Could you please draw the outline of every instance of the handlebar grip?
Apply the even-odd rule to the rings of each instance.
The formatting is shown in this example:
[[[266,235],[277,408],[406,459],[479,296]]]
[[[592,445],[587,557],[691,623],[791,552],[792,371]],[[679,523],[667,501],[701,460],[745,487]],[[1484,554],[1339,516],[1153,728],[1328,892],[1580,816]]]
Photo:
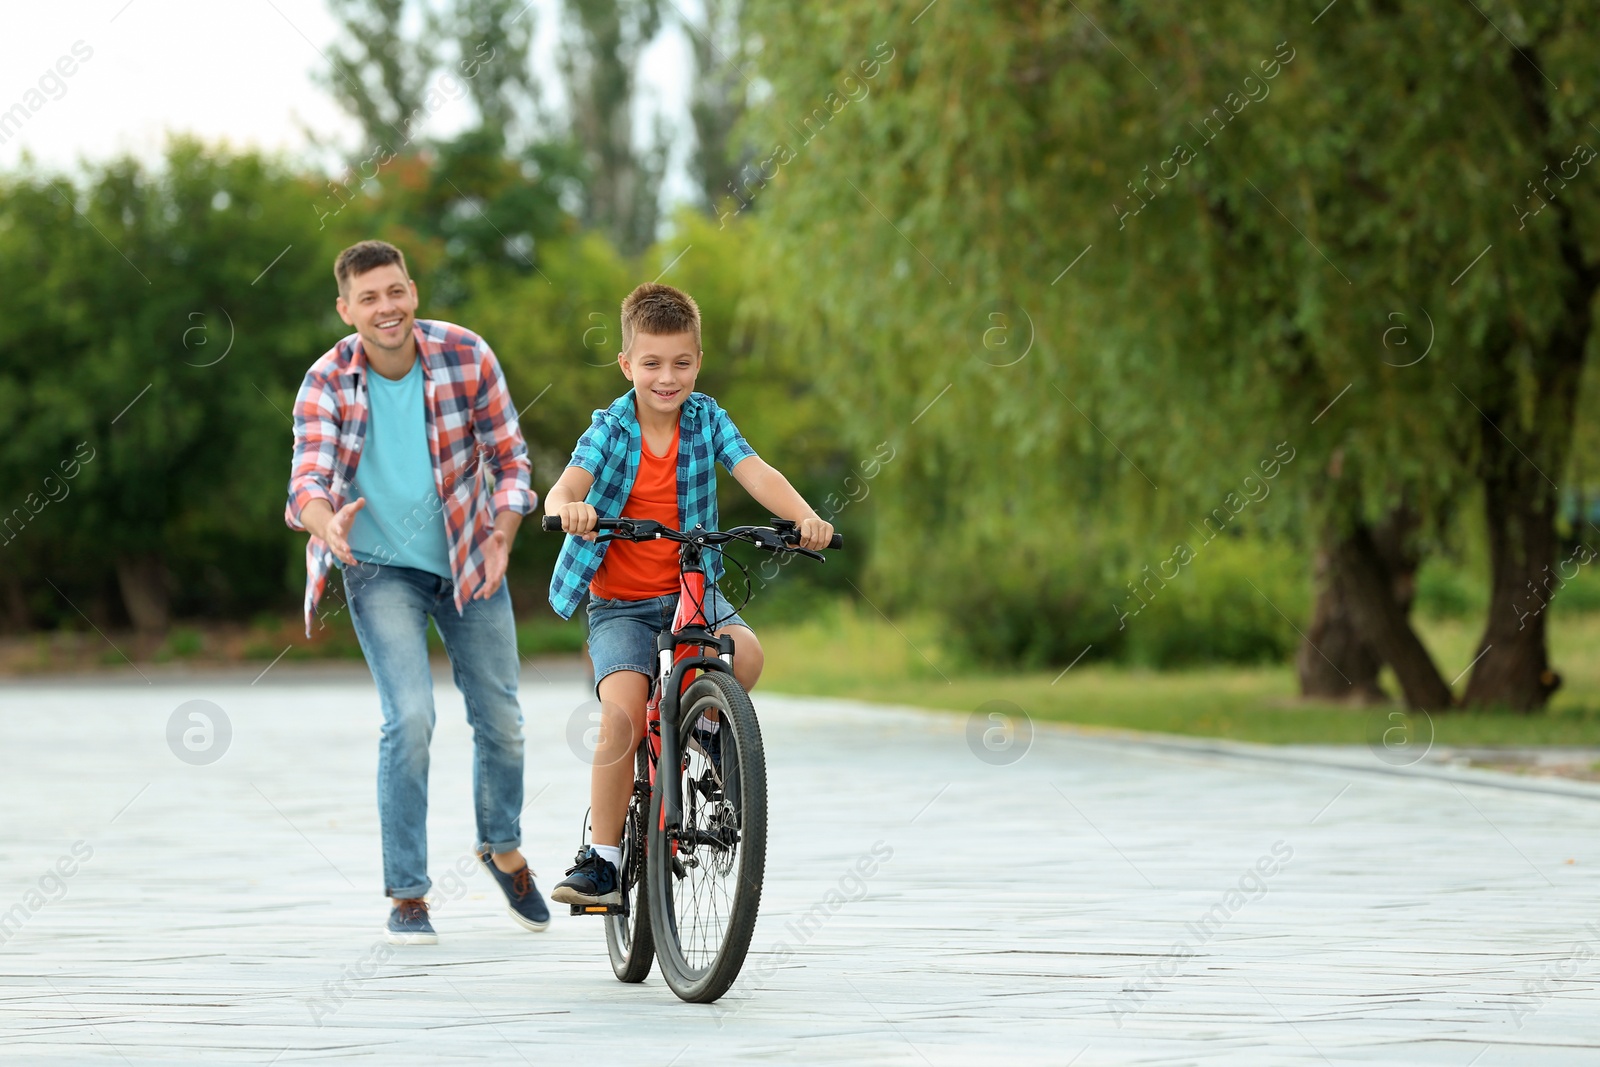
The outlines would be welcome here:
[[[553,515],[547,514],[542,517],[542,529],[547,532],[560,532],[562,529],[562,518],[558,515]]]
[[[769,522],[791,545],[798,542],[798,524],[791,520],[786,520],[776,517],[770,517]],[[843,547],[842,534],[834,533],[827,548],[838,549]]]

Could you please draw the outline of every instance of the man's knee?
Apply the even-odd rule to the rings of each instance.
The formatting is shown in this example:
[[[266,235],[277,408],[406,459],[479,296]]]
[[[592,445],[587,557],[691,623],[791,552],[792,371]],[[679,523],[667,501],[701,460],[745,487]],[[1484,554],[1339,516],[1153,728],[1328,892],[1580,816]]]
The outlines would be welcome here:
[[[429,748],[434,725],[434,714],[431,707],[418,703],[404,703],[397,707],[387,709],[382,728],[382,738],[401,753],[413,758],[424,757]]]
[[[480,708],[473,718],[474,738],[479,743],[488,743],[503,751],[520,753],[524,742],[521,711],[518,704],[513,700],[504,702],[497,701],[486,708]]]

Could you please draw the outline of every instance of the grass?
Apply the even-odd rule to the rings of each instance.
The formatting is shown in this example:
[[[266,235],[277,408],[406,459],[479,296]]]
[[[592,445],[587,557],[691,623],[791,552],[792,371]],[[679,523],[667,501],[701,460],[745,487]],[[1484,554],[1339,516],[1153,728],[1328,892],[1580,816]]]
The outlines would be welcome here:
[[[843,603],[828,605],[804,625],[761,630],[767,665],[761,686],[776,691],[913,705],[970,714],[989,701],[1010,701],[1034,719],[1272,743],[1371,743],[1400,721],[1389,716],[1400,707],[1359,708],[1299,701],[1294,670],[1288,665],[1230,666],[1163,672],[1084,662],[1066,671],[987,670],[961,661],[940,645],[932,622],[889,621],[868,609]],[[1546,713],[1531,716],[1489,712],[1435,713],[1431,718],[1436,746],[1600,745],[1600,614],[1558,616],[1551,624],[1552,658],[1566,681]],[[1464,621],[1425,621],[1422,636],[1448,679],[1465,669],[1475,650],[1477,629]],[[1392,678],[1385,678],[1386,689],[1396,693]]]

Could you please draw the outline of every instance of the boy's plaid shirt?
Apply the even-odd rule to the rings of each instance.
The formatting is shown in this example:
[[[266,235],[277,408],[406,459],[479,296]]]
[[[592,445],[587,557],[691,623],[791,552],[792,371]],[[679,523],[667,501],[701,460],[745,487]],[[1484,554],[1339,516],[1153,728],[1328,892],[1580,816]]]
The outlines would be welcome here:
[[[719,461],[729,471],[742,460],[756,455],[723,409],[708,395],[693,391],[681,408],[677,476],[681,527],[688,530],[698,524],[717,530],[716,465]],[[631,389],[606,408],[594,410],[591,427],[581,436],[568,465],[586,469],[595,479],[586,499],[603,519],[620,517],[639,470],[642,435]],[[599,567],[608,545],[566,536],[550,583],[549,600],[554,609],[564,620],[574,613]],[[705,566],[708,581],[714,582],[722,576],[720,553],[706,553]]]
[[[426,427],[438,495],[441,500],[458,613],[486,579],[482,544],[492,532],[493,515],[504,509],[527,515],[535,504],[525,443],[497,360],[489,346],[473,332],[447,322],[418,319],[414,331],[423,371]],[[347,503],[368,425],[367,357],[357,335],[350,335],[323,356],[309,369],[294,404],[294,449],[285,520],[292,529],[305,530],[298,518],[311,499],[324,499],[335,512]],[[304,603],[307,637],[334,558],[325,542],[312,536],[306,550],[307,578]]]

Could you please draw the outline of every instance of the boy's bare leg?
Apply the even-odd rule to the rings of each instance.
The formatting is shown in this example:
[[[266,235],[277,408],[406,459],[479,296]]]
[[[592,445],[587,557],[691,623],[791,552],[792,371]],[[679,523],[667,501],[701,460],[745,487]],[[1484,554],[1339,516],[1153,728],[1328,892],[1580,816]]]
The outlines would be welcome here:
[[[764,654],[760,644],[753,631],[744,626],[730,625],[716,631],[719,636],[725,634],[734,637],[735,645],[733,672],[736,679],[747,692],[752,691],[762,672],[764,664]]]
[[[618,846],[635,771],[634,753],[644,733],[650,679],[635,671],[621,670],[607,675],[599,684],[598,691],[601,704],[601,724],[591,772],[591,816],[592,842],[597,845]]]
[[[594,753],[591,777],[591,825],[594,845],[618,846],[635,770],[633,755],[644,734],[649,685],[647,676],[631,671],[616,671],[601,680],[598,689],[602,709],[599,739]],[[735,625],[718,630],[735,638],[734,676],[748,692],[756,686],[765,661],[758,638],[749,628]]]

